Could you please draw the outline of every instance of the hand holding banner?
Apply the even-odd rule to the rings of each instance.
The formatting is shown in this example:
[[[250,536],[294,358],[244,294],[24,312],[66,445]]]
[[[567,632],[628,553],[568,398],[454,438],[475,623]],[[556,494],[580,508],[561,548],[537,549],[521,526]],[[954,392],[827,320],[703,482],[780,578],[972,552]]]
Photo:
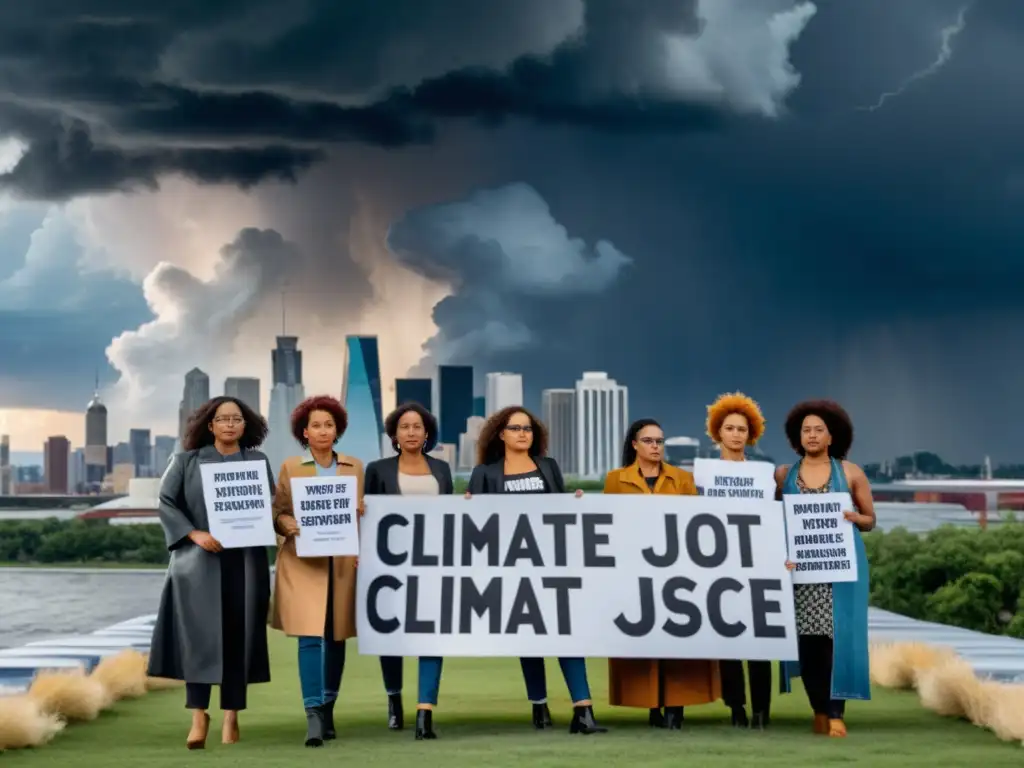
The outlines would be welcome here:
[[[853,523],[844,519],[844,511],[854,509],[850,493],[823,493],[819,494],[787,494],[783,497],[786,513],[789,559],[794,563],[793,580],[795,584],[857,582],[857,560],[854,545]]]
[[[291,491],[293,503],[293,513],[299,527],[299,535],[295,538],[296,554],[301,558],[310,557],[355,556],[359,555],[359,544],[356,508],[356,483],[354,478],[340,477],[304,477],[291,479]]]
[[[205,504],[211,535],[220,542],[224,549],[273,546],[277,543],[273,525],[270,489],[266,462],[262,460],[248,461],[218,462],[201,464],[200,468]]]

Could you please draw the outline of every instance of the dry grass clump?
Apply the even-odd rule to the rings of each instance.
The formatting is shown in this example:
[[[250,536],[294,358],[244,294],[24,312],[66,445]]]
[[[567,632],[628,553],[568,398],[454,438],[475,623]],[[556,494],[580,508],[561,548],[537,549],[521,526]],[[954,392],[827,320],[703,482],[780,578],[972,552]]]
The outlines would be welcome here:
[[[55,715],[44,712],[37,701],[27,695],[0,696],[0,751],[40,746],[47,743],[64,728],[64,721]]]
[[[900,690],[908,690],[918,687],[919,676],[955,657],[951,649],[914,642],[912,643],[894,643],[872,646],[870,653],[870,674],[873,682],[883,687]]]
[[[147,691],[147,655],[134,650],[126,650],[114,655],[102,659],[90,676],[102,683],[113,701],[144,696]]]
[[[112,699],[102,682],[85,674],[83,669],[42,672],[37,674],[28,692],[28,696],[36,702],[44,713],[57,716],[66,721],[90,721],[95,719],[101,712],[112,704]]]

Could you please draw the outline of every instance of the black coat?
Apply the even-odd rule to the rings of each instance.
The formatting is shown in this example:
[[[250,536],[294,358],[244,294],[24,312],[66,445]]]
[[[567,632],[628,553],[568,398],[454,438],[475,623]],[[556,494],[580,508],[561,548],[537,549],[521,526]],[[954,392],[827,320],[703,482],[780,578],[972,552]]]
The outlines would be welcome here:
[[[364,480],[364,495],[402,495],[399,483],[399,456],[390,457],[376,460],[368,464],[365,469]],[[438,482],[439,495],[448,495],[454,492],[453,480],[450,466],[447,462],[428,455],[424,455],[432,474]]]
[[[473,469],[469,483],[468,490],[472,495],[504,493],[504,458],[494,463],[478,465]],[[556,461],[550,457],[538,456],[533,459],[550,493],[566,493],[565,483],[560,469]]]

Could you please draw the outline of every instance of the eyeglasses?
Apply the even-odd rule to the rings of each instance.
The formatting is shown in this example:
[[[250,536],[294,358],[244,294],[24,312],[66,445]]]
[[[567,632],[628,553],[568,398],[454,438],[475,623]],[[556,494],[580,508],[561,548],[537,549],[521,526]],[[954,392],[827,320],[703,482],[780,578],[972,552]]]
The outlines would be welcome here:
[[[221,424],[228,424],[235,425],[244,423],[244,418],[237,416],[221,416],[213,419],[214,423]]]
[[[665,438],[655,438],[645,437],[640,439],[637,441],[647,446],[662,446],[665,442]]]
[[[521,432],[526,433],[532,433],[533,429],[532,425],[506,425],[505,430],[515,433]]]

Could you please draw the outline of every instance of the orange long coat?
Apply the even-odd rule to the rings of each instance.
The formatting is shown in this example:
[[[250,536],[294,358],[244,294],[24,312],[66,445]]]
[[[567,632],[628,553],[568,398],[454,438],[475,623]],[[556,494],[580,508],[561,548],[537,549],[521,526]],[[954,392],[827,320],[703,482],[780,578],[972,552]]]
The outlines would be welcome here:
[[[648,708],[689,706],[714,702],[722,696],[718,662],[709,660],[683,660],[609,659],[609,693],[611,705]],[[663,463],[661,472],[652,491],[641,474],[638,464],[610,471],[606,476],[603,492],[607,494],[667,494],[698,495],[693,476],[690,472]],[[663,687],[659,693],[659,676]]]
[[[333,638],[338,641],[356,636],[356,557],[333,557],[333,574],[328,574],[328,558],[301,558],[297,556],[294,538],[283,538],[277,519],[283,515],[293,515],[290,480],[294,477],[314,477],[318,472],[313,458],[308,452],[304,455],[286,459],[280,470],[273,506],[274,526],[278,533],[278,543],[274,593],[270,615],[270,625],[290,636],[324,636],[329,578],[333,578]],[[356,477],[359,514],[363,512],[364,477],[363,466],[358,459],[336,453],[337,475]]]

